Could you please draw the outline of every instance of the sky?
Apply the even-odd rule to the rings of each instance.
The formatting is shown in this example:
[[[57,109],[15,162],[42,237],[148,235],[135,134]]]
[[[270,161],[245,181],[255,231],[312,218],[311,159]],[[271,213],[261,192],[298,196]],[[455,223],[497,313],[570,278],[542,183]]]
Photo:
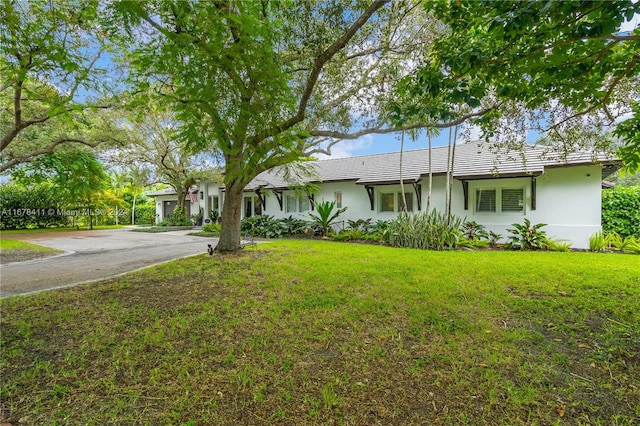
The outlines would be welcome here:
[[[396,152],[400,151],[401,145],[400,134],[386,134],[384,135],[367,135],[354,140],[343,140],[332,147],[330,157],[323,155],[317,155],[318,159],[331,159],[391,152]],[[407,150],[423,149],[428,147],[428,141],[423,132],[415,141],[405,134],[404,149]],[[439,136],[432,138],[432,146],[434,147],[447,145],[449,136],[449,129],[444,129]],[[479,134],[478,130],[472,133],[472,139],[477,138]],[[465,138],[459,138],[457,142],[462,142]]]

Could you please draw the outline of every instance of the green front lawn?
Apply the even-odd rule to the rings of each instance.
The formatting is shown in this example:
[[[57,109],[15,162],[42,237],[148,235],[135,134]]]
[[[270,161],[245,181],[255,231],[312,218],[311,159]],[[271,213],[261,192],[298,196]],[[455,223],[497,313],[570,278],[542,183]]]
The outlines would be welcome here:
[[[0,263],[6,263],[18,261],[22,261],[51,256],[51,255],[61,253],[63,251],[12,239],[0,238]]]
[[[0,235],[6,235],[27,234],[38,233],[61,232],[86,231],[90,229],[88,225],[77,227],[66,227],[44,228],[25,229],[15,230],[2,230]],[[125,226],[119,225],[103,225],[97,226],[93,225],[93,230],[100,230],[119,229]]]
[[[527,252],[438,252],[301,240],[277,241],[237,255],[191,257],[96,284],[0,301],[2,315],[0,395],[14,424],[21,419],[28,424],[166,424],[176,425],[293,424],[407,425],[418,424],[603,424],[630,425],[640,423],[640,256],[612,254]]]

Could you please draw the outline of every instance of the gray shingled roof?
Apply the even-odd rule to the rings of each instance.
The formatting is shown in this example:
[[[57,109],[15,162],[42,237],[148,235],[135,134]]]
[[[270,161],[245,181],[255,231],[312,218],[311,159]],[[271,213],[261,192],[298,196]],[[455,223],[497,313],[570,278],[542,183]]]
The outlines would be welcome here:
[[[561,167],[588,164],[617,164],[618,161],[601,155],[595,156],[590,153],[581,152],[565,155],[549,151],[549,147],[538,147],[528,146],[522,151],[497,151],[490,149],[487,143],[472,142],[456,146],[454,172],[454,177],[460,179],[477,179],[493,177],[534,176],[542,174],[545,167]],[[399,152],[306,162],[303,167],[312,169],[317,177],[285,179],[282,167],[259,174],[245,189],[254,190],[262,187],[282,189],[306,182],[327,182],[352,181],[358,184],[387,184],[396,183],[400,181]],[[415,182],[428,175],[428,149],[406,150],[403,156],[403,179],[407,182]],[[447,147],[432,148],[432,167],[434,176],[446,174],[447,154]]]
[[[165,189],[149,191],[144,194],[147,196],[154,197],[158,196],[169,195],[177,195],[176,191],[172,188],[165,188]]]

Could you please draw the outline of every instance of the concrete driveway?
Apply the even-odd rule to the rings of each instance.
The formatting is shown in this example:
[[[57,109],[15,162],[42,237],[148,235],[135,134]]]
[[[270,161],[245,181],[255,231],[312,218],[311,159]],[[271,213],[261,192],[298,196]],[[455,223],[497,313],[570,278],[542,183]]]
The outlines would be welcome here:
[[[47,258],[0,265],[0,298],[18,295],[22,295],[95,281],[179,258],[207,252],[207,244],[217,245],[217,239],[198,237],[186,235],[191,231],[176,231],[161,233],[152,233],[134,232],[126,228],[111,230],[77,231],[71,232],[12,235],[9,237],[65,251],[65,254]]]

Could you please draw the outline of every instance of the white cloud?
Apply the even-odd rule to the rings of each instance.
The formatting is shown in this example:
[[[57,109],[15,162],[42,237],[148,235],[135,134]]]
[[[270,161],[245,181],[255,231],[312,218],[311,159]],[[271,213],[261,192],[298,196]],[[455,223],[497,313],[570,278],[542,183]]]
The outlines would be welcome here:
[[[320,160],[341,158],[350,157],[358,155],[363,155],[361,151],[370,149],[373,143],[373,135],[366,135],[354,140],[343,140],[331,147],[331,157],[323,154],[317,154],[316,157]]]
[[[460,135],[459,140],[464,143],[468,142],[472,142],[476,141],[480,139],[481,131],[480,126],[474,125],[466,126],[466,127]]]
[[[630,21],[625,21],[621,27],[619,32],[632,32],[640,23],[640,15],[636,13]]]

